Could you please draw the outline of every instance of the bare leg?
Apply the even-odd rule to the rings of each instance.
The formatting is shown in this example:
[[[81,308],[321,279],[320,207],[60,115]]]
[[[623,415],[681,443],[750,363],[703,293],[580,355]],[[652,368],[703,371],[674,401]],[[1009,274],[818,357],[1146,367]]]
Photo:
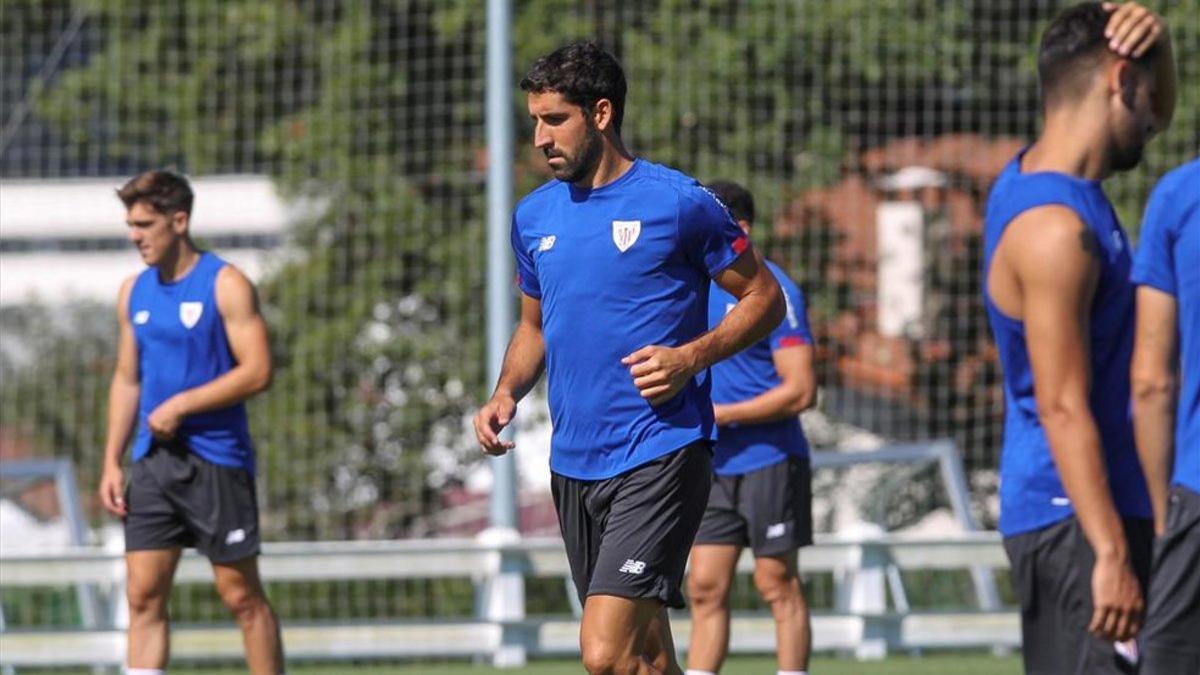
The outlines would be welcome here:
[[[660,607],[657,615],[651,619],[643,651],[643,657],[653,668],[652,672],[659,672],[674,675],[682,672],[677,661],[675,648],[666,607]]]
[[[179,548],[157,550],[135,551],[126,553],[127,579],[127,598],[129,609],[129,618],[127,663],[130,668],[165,669],[169,658],[169,627],[168,604],[174,574],[181,552]]]
[[[661,618],[665,627],[665,612],[660,601],[652,599],[632,599],[606,595],[592,595],[587,598],[584,609],[580,635],[582,657],[585,668],[591,675],[658,675],[664,673],[676,675],[680,672],[672,654],[670,662],[674,669],[664,670],[655,667],[645,658],[651,627]],[[663,646],[661,630],[655,640],[660,650]]]
[[[705,544],[694,546],[691,553],[691,566],[687,582],[689,598],[692,610],[692,628],[687,662],[690,669],[713,672],[719,672],[728,651],[730,612],[728,602],[730,588],[741,548],[735,545]]]
[[[776,624],[778,661],[780,670],[807,670],[811,640],[811,630],[809,612],[798,577],[796,550],[782,556],[757,558],[755,563],[754,582],[762,598],[769,605]]]
[[[213,563],[217,589],[224,603],[233,614],[242,630],[247,662],[251,673],[255,675],[278,675],[284,672],[284,660],[278,620],[266,598],[258,572],[256,556],[225,564]]]

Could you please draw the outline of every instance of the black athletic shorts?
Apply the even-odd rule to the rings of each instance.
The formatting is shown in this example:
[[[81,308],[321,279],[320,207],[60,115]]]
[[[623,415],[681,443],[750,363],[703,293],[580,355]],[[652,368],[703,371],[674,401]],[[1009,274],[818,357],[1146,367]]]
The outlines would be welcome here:
[[[790,457],[784,461],[742,475],[722,476],[714,474],[708,503],[694,544],[728,544],[740,547],[750,546],[756,557],[780,556],[812,543],[812,503],[810,463],[808,457]]]
[[[1117,654],[1112,642],[1093,637],[1087,630],[1093,611],[1091,579],[1095,556],[1077,519],[1072,517],[1041,529],[1005,538],[1004,545],[1011,564],[1013,588],[1021,604],[1021,623],[1024,666],[1027,675],[1111,675],[1135,673],[1136,669]],[[1123,522],[1132,569],[1145,590],[1150,570],[1153,523],[1148,519],[1124,518]]]
[[[711,442],[699,441],[611,478],[591,481],[575,479],[552,473],[552,492],[575,586],[582,603],[590,595],[610,595],[628,598],[653,598],[672,608],[685,607],[681,586],[688,555],[708,497],[712,467]]]
[[[259,554],[260,539],[254,478],[246,470],[218,465],[205,460],[178,443],[167,444],[156,442],[147,455],[132,465],[125,498],[127,513],[124,522],[126,551],[194,547],[214,563],[229,563]]]
[[[1139,640],[1142,651],[1142,675],[1174,675],[1178,673],[1200,674],[1200,494],[1182,486],[1172,486],[1169,498],[1165,533],[1154,542],[1154,559],[1147,603],[1147,618]]]

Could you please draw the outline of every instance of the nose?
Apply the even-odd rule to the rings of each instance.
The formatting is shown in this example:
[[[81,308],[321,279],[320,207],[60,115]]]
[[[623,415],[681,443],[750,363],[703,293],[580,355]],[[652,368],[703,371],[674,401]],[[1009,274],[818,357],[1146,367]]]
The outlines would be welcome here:
[[[533,141],[536,148],[544,150],[552,146],[554,141],[546,130],[544,125],[539,121],[535,124],[534,137]]]

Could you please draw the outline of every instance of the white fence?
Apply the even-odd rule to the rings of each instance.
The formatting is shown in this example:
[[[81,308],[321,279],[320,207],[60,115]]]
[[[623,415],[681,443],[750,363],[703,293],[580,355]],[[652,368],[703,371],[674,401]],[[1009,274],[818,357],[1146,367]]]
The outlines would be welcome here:
[[[1002,569],[1008,564],[996,533],[970,533],[953,539],[913,539],[892,537],[860,541],[819,536],[816,545],[801,552],[801,568],[807,572],[832,572],[837,589],[834,611],[813,616],[814,649],[848,651],[862,658],[879,658],[889,651],[931,648],[1008,648],[1020,645],[1017,613],[983,609],[988,602],[980,596],[980,608],[949,612],[910,611],[899,572],[910,570]],[[282,543],[265,545],[260,564],[265,578],[274,581],[439,578],[468,578],[482,590],[503,574],[564,578],[570,573],[560,539],[525,539],[504,545],[472,540],[435,540],[366,542]],[[578,620],[569,617],[525,618],[523,605],[502,614],[516,619],[486,620],[497,614],[481,604],[476,619],[285,625],[284,638],[290,660],[320,660],[429,657],[479,657],[510,665],[523,663],[526,657],[578,654]],[[106,627],[5,632],[0,635],[0,664],[9,669],[18,666],[122,664],[124,651],[123,618],[113,611]],[[50,554],[0,556],[0,585],[5,587],[82,585],[99,588],[111,607],[123,606],[124,563],[122,554],[89,549]],[[173,632],[172,657],[195,662],[238,658],[242,652],[241,637],[234,627],[180,626]],[[735,614],[732,630],[732,652],[768,652],[774,649],[774,627],[767,615]],[[181,583],[205,582],[212,575],[206,560],[190,552],[183,557],[176,579]],[[689,628],[686,611],[674,617],[677,644],[686,645]],[[739,563],[741,571],[751,571],[754,562],[748,553]]]

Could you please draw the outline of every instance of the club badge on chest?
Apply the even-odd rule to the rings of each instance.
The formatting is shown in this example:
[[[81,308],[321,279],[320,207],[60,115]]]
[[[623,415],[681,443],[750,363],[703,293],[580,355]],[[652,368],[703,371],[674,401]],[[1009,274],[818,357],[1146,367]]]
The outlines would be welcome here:
[[[640,234],[641,228],[641,222],[638,220],[629,221],[621,220],[614,220],[612,223],[612,234],[614,243],[619,251],[623,253],[633,246]]]
[[[179,313],[180,319],[184,326],[189,329],[193,328],[200,319],[203,312],[203,302],[181,302],[179,308]]]

